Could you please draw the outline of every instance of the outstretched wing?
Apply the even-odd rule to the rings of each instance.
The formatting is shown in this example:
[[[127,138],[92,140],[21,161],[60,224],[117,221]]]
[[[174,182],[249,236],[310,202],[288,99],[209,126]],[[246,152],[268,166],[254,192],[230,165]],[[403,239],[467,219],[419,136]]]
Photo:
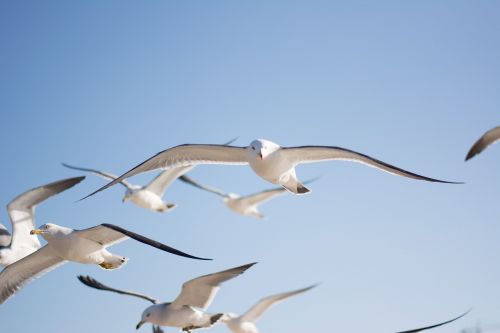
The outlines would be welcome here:
[[[121,181],[134,175],[158,169],[164,169],[168,168],[204,164],[247,164],[244,147],[238,147],[222,145],[198,144],[184,144],[163,151],[153,156],[125,173],[116,179],[83,198],[84,199],[112,186]]]
[[[161,197],[162,197],[167,187],[171,185],[173,181],[182,176],[187,172],[191,170],[195,166],[182,166],[184,167],[171,168],[161,172],[158,176],[153,179],[145,188]]]
[[[52,196],[70,188],[82,181],[86,177],[74,177],[50,183],[27,191],[13,199],[7,206],[7,208],[12,225],[12,236],[11,247],[15,252],[18,247],[31,247],[37,250],[41,245],[36,235],[30,235],[30,231],[36,228],[34,220],[34,212],[37,205]]]
[[[65,262],[61,257],[55,256],[53,255],[51,250],[46,246],[6,267],[0,274],[0,304],[4,303],[7,299],[11,297],[25,285],[31,281],[41,276]]]
[[[204,185],[200,183],[185,175],[179,177],[179,180],[203,190],[210,192],[211,192],[222,197],[226,197],[228,195],[224,192],[216,188]]]
[[[247,312],[241,316],[241,321],[255,322],[268,308],[277,303],[285,299],[290,297],[304,292],[309,290],[313,288],[318,285],[313,285],[308,287],[288,292],[278,294],[266,297],[262,299],[251,308]]]
[[[101,177],[111,181],[116,179],[117,177],[116,175],[102,171],[97,170],[95,169],[80,167],[69,165],[65,163],[60,163],[64,166],[71,169],[87,172],[93,173]],[[119,183],[128,189],[131,189],[133,186],[131,184],[124,180],[123,180],[119,182]]]
[[[500,126],[498,126],[486,132],[483,136],[479,138],[471,148],[468,153],[465,159],[466,161],[470,159],[476,155],[480,153],[489,146],[499,141],[500,139]]]
[[[167,245],[133,232],[118,226],[111,224],[106,223],[96,227],[88,229],[86,230],[91,230],[91,237],[98,239],[102,236],[101,228],[107,228],[109,233],[118,233],[122,236],[129,237],[137,241],[156,248],[169,253],[193,259],[204,260],[213,260],[194,256],[181,251]],[[112,239],[110,245],[113,241]]]
[[[340,147],[326,146],[303,146],[297,147],[282,148],[283,156],[293,163],[297,164],[318,162],[332,160],[345,160],[364,164],[371,167],[393,174],[409,178],[433,182],[458,184],[456,182],[452,182],[435,179],[413,173],[360,153]]]
[[[0,224],[0,248],[3,247],[8,247],[11,242],[11,235],[8,230],[7,230],[3,224]]]
[[[93,278],[89,276],[85,276],[79,275],[77,278],[84,284],[89,287],[101,290],[113,292],[124,295],[134,296],[148,301],[154,304],[158,304],[158,300],[155,299],[146,295],[134,292],[117,289],[107,286],[101,283]]]
[[[468,311],[455,318],[452,319],[444,322],[428,326],[410,330],[398,332],[396,333],[414,333],[430,329],[445,325],[449,323],[453,322],[459,319],[469,313],[472,310],[468,310]]]
[[[220,284],[241,274],[256,263],[251,263],[246,265],[241,266],[215,273],[202,276],[191,280],[184,283],[180,294],[171,304],[172,307],[180,308],[186,305],[205,309],[209,306],[216,294],[220,288]]]

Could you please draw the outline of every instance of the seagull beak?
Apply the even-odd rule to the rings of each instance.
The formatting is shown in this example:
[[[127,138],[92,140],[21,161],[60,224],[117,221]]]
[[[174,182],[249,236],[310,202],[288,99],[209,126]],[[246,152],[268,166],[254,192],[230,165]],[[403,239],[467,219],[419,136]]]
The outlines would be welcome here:
[[[141,320],[136,326],[136,330],[137,330],[146,322]]]
[[[39,229],[34,229],[36,230],[31,230],[30,233],[30,235],[38,235],[43,234],[43,231]]]

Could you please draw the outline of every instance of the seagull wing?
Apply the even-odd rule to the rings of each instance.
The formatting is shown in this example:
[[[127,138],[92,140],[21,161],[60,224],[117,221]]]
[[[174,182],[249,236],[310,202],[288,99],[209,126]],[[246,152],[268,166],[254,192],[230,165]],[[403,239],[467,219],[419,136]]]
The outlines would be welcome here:
[[[282,152],[287,159],[296,164],[307,163],[311,163],[330,160],[344,160],[361,163],[384,171],[393,174],[409,178],[433,182],[448,183],[456,183],[454,182],[444,181],[423,176],[413,173],[389,164],[366,155],[354,151],[339,147],[327,146],[303,146],[297,147],[282,148]]]
[[[468,311],[455,318],[452,319],[444,322],[428,326],[410,330],[398,332],[396,333],[414,333],[430,329],[445,325],[452,322],[457,320],[461,318],[470,312],[470,310],[468,310]]]
[[[148,301],[154,304],[158,304],[158,300],[155,299],[146,295],[134,292],[117,289],[107,286],[101,283],[93,278],[89,276],[85,276],[79,275],[77,278],[84,284],[89,287],[101,290],[113,292],[124,295],[134,296]]]
[[[289,297],[302,293],[311,289],[317,285],[313,285],[308,287],[288,292],[278,294],[266,297],[262,299],[251,308],[244,314],[240,317],[242,321],[254,322],[269,308],[273,305]]]
[[[116,176],[116,175],[109,173],[101,171],[95,169],[80,167],[69,165],[65,163],[60,163],[64,166],[71,169],[87,172],[93,173],[99,176],[108,180],[114,180],[119,177]],[[123,180],[119,182],[119,183],[128,189],[132,189],[133,187],[131,184],[124,180]]]
[[[30,235],[30,231],[35,229],[34,214],[36,205],[40,203],[54,195],[70,188],[82,181],[86,177],[74,177],[50,183],[27,191],[13,199],[7,206],[7,208],[12,225],[12,235],[11,248],[15,251],[16,248],[23,247],[31,247],[37,249],[42,247],[36,235]]]
[[[153,331],[153,333],[164,333],[164,331],[160,328],[162,327],[158,326],[153,325],[152,327]]]
[[[185,144],[164,150],[143,162],[125,173],[118,178],[109,183],[87,196],[82,199],[84,199],[112,186],[121,181],[137,174],[158,169],[163,169],[175,167],[203,164],[248,164],[244,147],[239,147],[222,145],[192,144]]]
[[[276,188],[263,191],[251,195],[240,197],[238,200],[244,204],[250,206],[258,205],[263,203],[271,199],[276,196],[287,193],[287,189],[280,187],[282,188]]]
[[[54,255],[51,249],[46,246],[6,267],[0,274],[0,304],[4,303],[9,298],[21,289],[25,285],[31,281],[54,269],[65,262],[62,258]]]
[[[8,247],[11,242],[11,235],[8,230],[7,230],[3,224],[0,224],[0,248],[4,247]]]
[[[488,131],[480,138],[479,138],[471,148],[468,153],[465,159],[466,161],[470,159],[476,155],[480,153],[489,146],[499,141],[500,139],[500,126],[498,126]]]
[[[186,183],[201,189],[207,191],[211,192],[222,197],[226,197],[228,195],[227,194],[220,190],[216,188],[200,184],[200,183],[195,181],[191,178],[185,175],[182,176],[178,179]]]
[[[163,171],[148,184],[145,188],[146,189],[156,194],[161,197],[162,197],[167,187],[169,187],[175,180],[189,171],[194,167],[192,166],[182,166],[184,167],[179,167],[168,169]]]
[[[219,289],[222,283],[239,275],[255,264],[254,262],[246,265],[241,266],[215,273],[202,276],[183,283],[181,294],[171,303],[171,306],[178,308],[185,306],[191,306],[205,309],[209,306]]]
[[[169,253],[193,259],[204,260],[211,260],[213,259],[202,258],[191,255],[171,247],[167,245],[133,232],[112,224],[100,224],[102,225],[92,228],[85,230],[91,230],[91,237],[95,237],[98,240],[102,233],[101,228],[104,228],[108,230],[108,232],[115,234],[119,234],[122,236],[129,237],[137,241],[156,248]]]

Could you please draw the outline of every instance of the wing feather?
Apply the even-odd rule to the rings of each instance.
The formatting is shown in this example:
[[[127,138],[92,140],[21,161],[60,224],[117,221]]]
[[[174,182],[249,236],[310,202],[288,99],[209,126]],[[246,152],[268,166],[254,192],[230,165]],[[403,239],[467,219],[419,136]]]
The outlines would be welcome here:
[[[244,265],[219,272],[206,275],[193,279],[184,283],[180,294],[171,304],[171,306],[178,308],[185,306],[191,306],[205,309],[209,306],[219,289],[222,283],[239,275],[255,264],[256,263],[249,263],[251,264]]]
[[[180,177],[179,176],[179,180],[198,188],[206,191],[211,192],[222,197],[226,197],[228,193],[223,192],[223,191],[216,188],[204,185],[194,180],[190,177],[184,175]]]
[[[4,303],[7,299],[11,297],[24,286],[31,281],[54,269],[65,262],[61,257],[55,256],[47,246],[44,247],[16,262],[6,267],[0,274],[0,304]]]
[[[103,178],[111,181],[116,179],[117,177],[116,175],[106,172],[97,170],[95,169],[80,167],[74,166],[64,163],[60,163],[64,166],[71,169],[87,172],[93,173]],[[132,189],[133,187],[132,185],[125,180],[123,180],[119,182],[119,183],[128,189]]]
[[[168,187],[177,179],[182,176],[193,168],[195,166],[185,166],[181,167],[173,168],[163,171],[148,184],[145,188],[161,197],[162,197],[167,187]]]
[[[12,200],[7,206],[8,213],[12,224],[12,235],[11,247],[14,252],[20,247],[31,247],[37,250],[41,245],[36,235],[30,235],[30,231],[35,228],[34,213],[37,205],[47,199],[80,183],[86,177],[75,177],[61,180],[37,187],[23,193]]]
[[[396,333],[414,333],[430,329],[445,325],[449,323],[453,322],[461,318],[470,312],[472,310],[468,310],[468,311],[455,318],[452,319],[444,322],[428,326],[410,330],[398,332]]]
[[[269,308],[273,305],[285,299],[298,294],[302,293],[311,289],[317,286],[317,284],[304,288],[296,290],[269,296],[262,299],[251,308],[247,312],[241,316],[241,320],[247,322],[254,322]]]
[[[93,278],[89,276],[84,276],[80,275],[77,277],[79,281],[89,287],[100,290],[114,292],[120,294],[132,296],[140,298],[148,301],[154,304],[158,304],[158,300],[155,299],[146,295],[134,292],[117,289],[107,286],[101,283]]]
[[[433,182],[457,184],[457,182],[452,182],[440,180],[416,174],[363,154],[354,151],[339,147],[327,146],[303,146],[299,147],[295,147],[283,148],[282,151],[285,157],[294,164],[311,163],[330,160],[345,160],[364,164],[368,166],[376,168],[389,173],[409,178]]]
[[[500,126],[498,126],[488,131],[482,136],[478,139],[470,149],[465,159],[466,161],[470,159],[476,155],[480,153],[489,146],[499,141],[500,139]]]
[[[131,177],[137,174],[159,169],[163,169],[177,167],[204,164],[247,164],[246,156],[244,147],[240,147],[221,145],[199,144],[184,144],[163,151],[146,160],[114,180],[95,191],[82,199],[84,199],[112,186],[124,179]]]

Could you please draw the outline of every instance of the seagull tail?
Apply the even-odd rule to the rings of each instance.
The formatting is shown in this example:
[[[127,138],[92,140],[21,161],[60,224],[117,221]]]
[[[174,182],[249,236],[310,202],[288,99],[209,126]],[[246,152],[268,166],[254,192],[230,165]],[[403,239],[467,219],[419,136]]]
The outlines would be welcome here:
[[[116,255],[113,254],[112,257],[106,258],[106,260],[99,264],[100,267],[106,270],[110,270],[119,268],[123,265],[128,261],[128,258],[123,257]]]
[[[282,184],[281,184],[285,189],[294,194],[299,195],[305,194],[311,192],[309,189],[297,180],[293,179],[292,179],[287,182],[288,183]]]
[[[223,313],[217,313],[219,314],[215,314],[210,317],[210,326],[211,326],[218,322],[224,315]]]

